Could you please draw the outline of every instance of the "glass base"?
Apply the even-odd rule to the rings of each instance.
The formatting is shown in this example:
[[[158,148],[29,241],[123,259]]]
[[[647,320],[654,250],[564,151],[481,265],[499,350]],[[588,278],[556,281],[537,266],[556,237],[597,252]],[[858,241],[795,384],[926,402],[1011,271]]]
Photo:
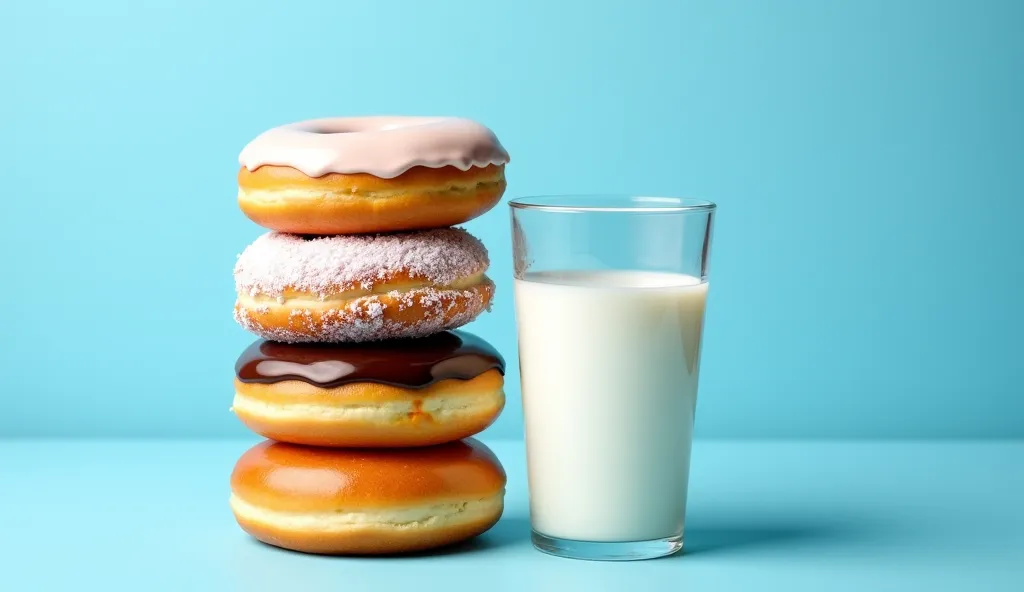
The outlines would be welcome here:
[[[532,530],[532,542],[535,548],[542,552],[564,558],[599,561],[632,561],[659,558],[679,552],[683,547],[683,535],[653,540],[621,542],[595,542],[573,540],[551,537]]]

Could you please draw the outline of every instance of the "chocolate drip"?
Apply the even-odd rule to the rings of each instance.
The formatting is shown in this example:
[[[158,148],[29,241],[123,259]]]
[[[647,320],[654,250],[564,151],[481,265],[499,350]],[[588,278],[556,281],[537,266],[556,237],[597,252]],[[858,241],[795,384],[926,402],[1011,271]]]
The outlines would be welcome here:
[[[236,361],[236,375],[241,382],[267,384],[296,379],[321,388],[334,388],[348,383],[371,382],[406,388],[423,388],[443,379],[469,380],[495,368],[504,374],[504,361],[498,352],[482,339],[461,331],[449,331],[422,338],[348,344],[289,344],[258,339]]]

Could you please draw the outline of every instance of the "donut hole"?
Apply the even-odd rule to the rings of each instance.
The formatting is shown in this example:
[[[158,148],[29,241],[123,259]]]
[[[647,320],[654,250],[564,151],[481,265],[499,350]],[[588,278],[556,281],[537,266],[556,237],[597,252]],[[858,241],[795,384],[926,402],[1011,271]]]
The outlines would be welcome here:
[[[321,135],[336,135],[356,133],[360,133],[360,130],[337,130],[319,129],[310,130],[310,133]],[[391,123],[372,130],[361,130],[362,131],[388,131],[410,127],[410,124],[406,123]]]
[[[312,125],[305,127],[304,131],[311,134],[320,135],[338,135],[355,133],[359,131],[358,126],[353,125],[349,122],[339,121],[329,121],[325,122],[316,122]]]

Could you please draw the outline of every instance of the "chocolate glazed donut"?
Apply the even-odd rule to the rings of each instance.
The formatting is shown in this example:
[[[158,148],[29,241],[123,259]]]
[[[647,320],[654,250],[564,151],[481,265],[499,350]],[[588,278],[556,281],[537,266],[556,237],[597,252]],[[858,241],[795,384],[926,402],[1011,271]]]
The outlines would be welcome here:
[[[287,344],[261,340],[252,344],[237,360],[233,411],[251,430],[278,441],[333,447],[398,447],[431,445],[460,439],[480,432],[494,421],[504,406],[503,380],[504,361],[495,349],[481,339],[459,330],[422,338],[354,344]]]

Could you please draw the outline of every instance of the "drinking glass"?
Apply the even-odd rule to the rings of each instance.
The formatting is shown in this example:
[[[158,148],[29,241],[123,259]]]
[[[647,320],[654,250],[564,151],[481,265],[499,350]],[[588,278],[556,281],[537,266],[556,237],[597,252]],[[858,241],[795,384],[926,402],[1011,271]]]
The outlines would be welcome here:
[[[541,551],[564,557],[598,560],[646,559],[674,553],[682,549],[690,454],[707,292],[708,263],[715,207],[711,202],[671,197],[581,195],[520,198],[511,201],[516,312],[527,456],[533,546]]]

